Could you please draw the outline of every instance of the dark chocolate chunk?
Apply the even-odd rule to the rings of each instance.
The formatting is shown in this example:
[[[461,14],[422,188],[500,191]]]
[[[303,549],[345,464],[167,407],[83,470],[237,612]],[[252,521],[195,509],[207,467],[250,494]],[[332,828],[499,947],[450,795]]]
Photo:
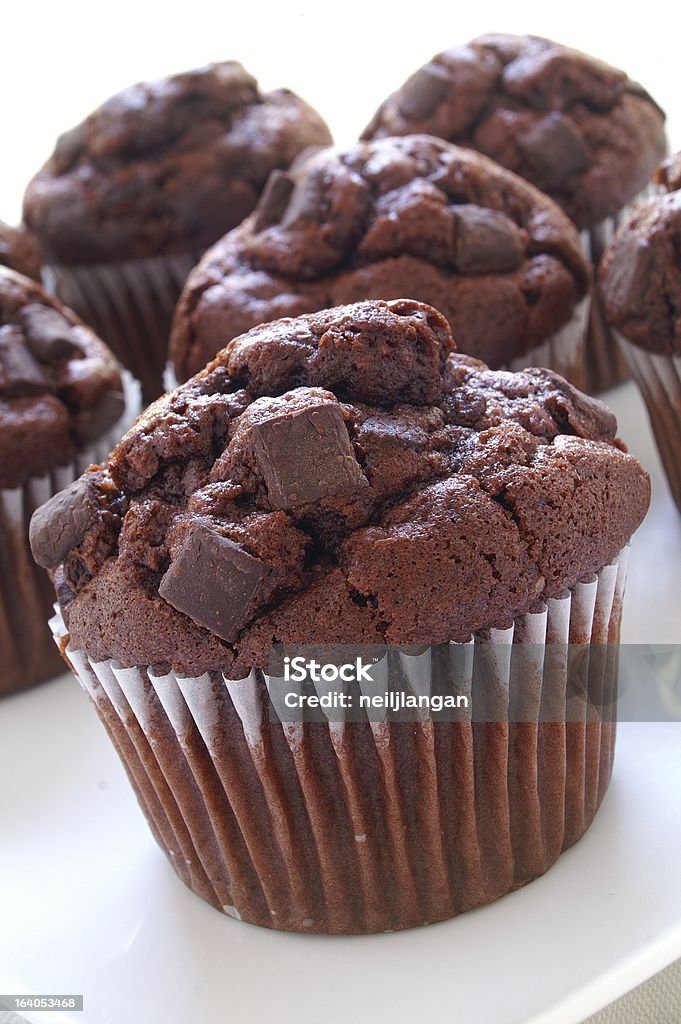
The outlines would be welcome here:
[[[0,327],[0,393],[12,395],[39,393],[51,390],[49,382],[42,369],[26,346],[23,331],[13,323]]]
[[[271,570],[265,563],[250,554],[237,544],[201,523],[194,523],[189,534],[160,582],[159,595],[173,607],[227,642],[234,642],[242,627],[250,620]]]
[[[125,396],[119,392],[106,392],[97,404],[95,408],[84,411],[79,417],[75,425],[75,431],[78,438],[83,442],[89,442],[97,439],[108,429],[114,425],[120,418],[125,408]]]
[[[645,240],[632,233],[620,235],[617,240],[617,260],[610,263],[605,289],[608,305],[618,308],[624,316],[631,311],[634,315],[640,310],[646,289],[650,284],[654,261],[654,253],[652,247],[647,244]]]
[[[332,405],[320,404],[292,414],[284,414],[254,425],[252,429],[253,447],[259,469],[265,481],[269,500],[274,508],[285,509],[317,501],[323,498],[353,493],[366,482],[355,456],[340,410]]]
[[[52,362],[68,356],[72,356],[81,349],[74,340],[73,327],[66,318],[58,311],[40,303],[29,303],[19,313],[21,323],[26,336],[27,343],[34,355],[43,362]]]
[[[617,430],[617,421],[615,416],[603,402],[581,392],[561,376],[553,371],[545,368],[529,368],[523,372],[529,376],[545,380],[550,384],[554,392],[545,399],[545,406],[554,419],[562,434],[572,433],[579,437],[610,441],[615,438]]]
[[[443,403],[443,408],[448,422],[458,425],[474,427],[485,414],[487,403],[485,395],[471,388],[458,387],[451,390],[447,395]]]
[[[325,216],[323,201],[325,186],[323,177],[318,173],[311,172],[301,177],[295,185],[283,217],[282,226],[289,227],[299,221],[321,223]]]
[[[71,551],[81,543],[90,527],[95,521],[99,507],[94,486],[90,477],[84,476],[56,495],[35,511],[31,520],[29,532],[31,549],[36,562],[44,568],[53,568],[60,564]]]
[[[63,173],[72,167],[85,148],[87,128],[86,123],[82,123],[60,135],[57,140],[54,156],[57,173]]]
[[[403,88],[399,100],[399,110],[405,118],[416,120],[422,120],[429,116],[449,91],[450,87],[447,71],[431,64],[425,66],[412,75]]]
[[[294,183],[287,173],[275,169],[270,175],[255,212],[253,229],[257,232],[279,221],[283,215],[294,188]]]
[[[545,188],[557,188],[571,176],[585,169],[590,161],[590,154],[583,137],[570,121],[558,112],[554,112],[537,123],[529,132],[518,138],[518,146],[531,166],[538,183]]]
[[[498,273],[512,271],[521,264],[524,253],[523,235],[513,221],[502,213],[487,208],[464,204],[454,208],[455,224],[454,254],[453,261],[457,271],[464,273]]]

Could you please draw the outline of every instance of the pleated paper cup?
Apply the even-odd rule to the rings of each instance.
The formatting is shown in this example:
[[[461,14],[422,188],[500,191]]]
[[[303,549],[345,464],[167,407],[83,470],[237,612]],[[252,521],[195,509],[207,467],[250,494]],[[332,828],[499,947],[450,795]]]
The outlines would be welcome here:
[[[54,642],[44,620],[51,614],[54,597],[54,588],[46,572],[35,564],[29,546],[29,523],[35,509],[79,477],[90,464],[101,462],[131,425],[140,410],[140,386],[126,370],[122,374],[126,408],[117,423],[95,443],[78,454],[73,461],[42,476],[30,478],[22,487],[0,490],[0,650],[2,654],[0,665],[0,697],[45,680],[63,671],[63,662],[55,655]]]
[[[515,372],[531,366],[550,368],[564,377],[580,390],[584,390],[586,382],[585,367],[585,338],[590,317],[591,299],[590,294],[576,306],[569,322],[540,345],[536,346],[511,362],[507,368]]]
[[[188,274],[201,257],[199,252],[190,252],[173,256],[78,266],[54,265],[46,268],[46,281],[63,303],[75,311],[109,346],[118,358],[142,384],[143,396],[147,403],[163,392],[163,372],[167,358],[170,329],[174,309]]]
[[[580,232],[584,254],[591,265],[592,275],[592,299],[584,346],[585,372],[583,389],[592,394],[598,394],[620,384],[630,377],[630,368],[608,324],[603,304],[596,281],[597,271],[602,255],[616,233],[619,226],[637,203],[660,191],[654,184],[650,184],[619,212],[613,216]]]
[[[619,331],[612,331],[624,357],[627,361],[644,401],[657,447],[674,501],[681,513],[681,356],[656,354],[649,352],[630,342]]]
[[[361,721],[329,716],[318,721],[282,720],[276,715],[278,679],[256,670],[237,682],[214,672],[196,678],[96,661],[72,647],[59,614],[51,621],[55,637],[93,703],[123,763],[153,833],[179,876],[194,892],[231,917],[268,927],[299,932],[347,934],[389,931],[436,922],[494,900],[541,875],[588,828],[607,789],[613,762],[617,646],[627,560],[625,552],[596,576],[516,620],[511,627],[475,636],[469,644],[442,644],[403,653],[391,647],[367,692],[384,687],[396,673],[414,694],[422,694],[449,673],[455,673],[458,692],[471,695],[470,707],[448,722],[420,712],[409,721],[392,721],[388,714]],[[600,690],[597,701],[577,701],[568,680],[575,658],[590,689]],[[522,673],[517,671],[518,654],[524,654]]]

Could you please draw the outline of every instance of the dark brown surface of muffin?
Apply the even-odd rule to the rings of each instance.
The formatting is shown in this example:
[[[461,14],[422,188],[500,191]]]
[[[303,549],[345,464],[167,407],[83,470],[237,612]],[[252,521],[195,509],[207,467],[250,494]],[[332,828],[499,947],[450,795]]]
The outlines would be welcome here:
[[[557,596],[612,561],[645,515],[649,499],[649,478],[615,439],[616,421],[604,405],[584,396],[551,371],[493,372],[478,361],[454,353],[447,323],[436,310],[410,300],[368,302],[265,325],[235,340],[206,370],[153,405],[116,448],[110,460],[44,507],[32,521],[32,545],[37,562],[64,572],[60,599],[73,646],[97,660],[114,657],[124,665],[168,666],[193,676],[216,669],[235,679],[266,665],[272,642],[442,642],[467,639],[473,630],[506,626],[542,598]]]
[[[0,268],[0,488],[17,488],[30,479],[69,462],[76,453],[88,447],[119,419],[125,406],[120,369],[110,352],[85,324],[36,283],[5,268]]]
[[[223,62],[149,83],[140,83],[110,98],[82,123],[60,137],[53,155],[30,183],[25,196],[25,220],[36,233],[50,262],[69,265],[136,259],[181,252],[201,251],[241,221],[254,207],[271,170],[288,166],[305,147],[329,143],[329,131],[318,113],[286,89],[262,94],[254,78],[235,62]]]
[[[383,103],[362,136],[367,139],[424,132],[477,149],[538,186],[556,200],[581,229],[612,216],[645,187],[665,152],[664,114],[642,87],[622,71],[588,55],[541,37],[488,34],[436,55]]]
[[[0,220],[0,264],[37,281],[41,279],[42,256],[37,242],[33,235],[24,227],[14,228]]]
[[[262,322],[368,298],[392,299],[407,295],[437,307],[450,322],[458,348],[495,366],[504,365],[544,341],[567,322],[587,287],[587,270],[576,231],[558,207],[530,185],[480,155],[425,136],[362,143],[343,151],[325,149],[300,162],[290,174],[273,176],[253,217],[210,249],[188,280],[174,316],[170,358],[179,381],[199,371],[230,339]]]

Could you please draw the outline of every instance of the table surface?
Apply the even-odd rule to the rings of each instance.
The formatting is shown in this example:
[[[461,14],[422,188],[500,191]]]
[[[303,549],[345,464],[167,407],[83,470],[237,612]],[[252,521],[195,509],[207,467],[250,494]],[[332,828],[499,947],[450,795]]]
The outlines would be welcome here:
[[[308,1024],[351,1020],[390,1024],[417,1020],[512,1024],[574,1024],[681,956],[681,723],[621,725],[613,784],[591,830],[546,876],[495,904],[449,922],[399,934],[358,938],[323,938],[277,934],[221,916],[178,883],[148,831],[121,768],[92,708],[74,680],[67,677],[0,704],[0,992],[72,992],[85,994],[85,1012],[69,1016],[23,1013],[27,1020],[95,1024],[143,1020],[174,1022],[218,1018],[221,1012],[242,1024],[270,1019]],[[619,415],[622,434],[653,471],[653,508],[634,543],[624,629],[625,640],[677,640],[681,609],[681,584],[675,570],[681,553],[681,527],[655,457],[642,408],[632,384],[609,398]]]

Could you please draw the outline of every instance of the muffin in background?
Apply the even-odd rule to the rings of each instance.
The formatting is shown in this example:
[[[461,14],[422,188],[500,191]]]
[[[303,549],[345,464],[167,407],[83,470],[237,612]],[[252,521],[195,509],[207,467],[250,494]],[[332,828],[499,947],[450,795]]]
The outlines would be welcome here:
[[[260,323],[365,299],[394,299],[406,295],[434,306],[449,320],[458,348],[496,368],[533,364],[549,366],[580,384],[583,327],[587,313],[588,271],[575,227],[555,204],[535,188],[483,156],[425,135],[358,143],[346,149],[321,149],[296,163],[288,173],[274,174],[253,216],[211,248],[188,279],[174,316],[170,350],[171,367],[180,382],[199,371],[228,340]]]
[[[41,281],[42,258],[39,246],[33,235],[23,225],[15,229],[0,219],[0,265],[8,268],[37,281]]]
[[[30,530],[35,558],[62,578],[56,635],[122,758],[152,831],[180,877],[199,895],[232,917],[273,928],[323,933],[364,933],[433,923],[492,900],[540,875],[586,831],[605,793],[611,772],[616,725],[600,701],[572,718],[566,706],[567,645],[584,670],[579,679],[603,683],[605,662],[616,663],[627,545],[649,506],[648,476],[617,440],[615,416],[550,371],[498,372],[456,352],[443,315],[421,303],[403,299],[360,303],[260,326],[232,342],[203,372],[153,404],[104,463],[36,514]],[[303,645],[351,643],[356,654],[392,644],[382,668],[421,687],[456,665],[455,650],[470,667],[471,715],[455,720],[280,720],[268,708],[270,647],[274,641]],[[496,693],[509,697],[483,716],[475,703]],[[64,522],[80,524],[58,548]],[[531,669],[513,674],[522,653]]]
[[[626,207],[648,187],[654,171],[666,151],[663,112],[645,90],[622,71],[581,52],[541,37],[492,34],[478,37],[466,45],[445,50],[417,71],[381,105],[362,137],[368,139],[425,132],[480,151],[550,194],[581,230],[585,253],[595,268]],[[585,354],[588,390],[597,392],[616,385],[628,374],[618,349],[610,335],[597,299],[593,301]]]
[[[127,372],[124,376],[111,353],[84,323],[33,281],[0,266],[0,568],[0,696],[28,687],[63,670],[45,621],[54,603],[52,582],[32,559],[28,541],[28,524],[34,509],[81,474],[88,465],[103,458],[127,429],[139,408],[139,388]]]
[[[39,239],[55,279],[57,294],[95,329],[141,382],[147,401],[161,393],[172,311],[187,274],[204,250],[252,211],[272,169],[287,167],[304,148],[330,143],[330,134],[319,114],[288,90],[261,93],[255,79],[236,62],[224,62],[132,87],[110,98],[83,122],[60,137],[52,156],[29,184],[24,201],[24,218]]]
[[[670,190],[643,200],[633,208],[607,249],[600,268],[600,288],[609,324],[625,355],[645,403],[653,432],[674,500],[681,510],[681,155],[677,154],[660,168],[656,177],[661,186]]]

